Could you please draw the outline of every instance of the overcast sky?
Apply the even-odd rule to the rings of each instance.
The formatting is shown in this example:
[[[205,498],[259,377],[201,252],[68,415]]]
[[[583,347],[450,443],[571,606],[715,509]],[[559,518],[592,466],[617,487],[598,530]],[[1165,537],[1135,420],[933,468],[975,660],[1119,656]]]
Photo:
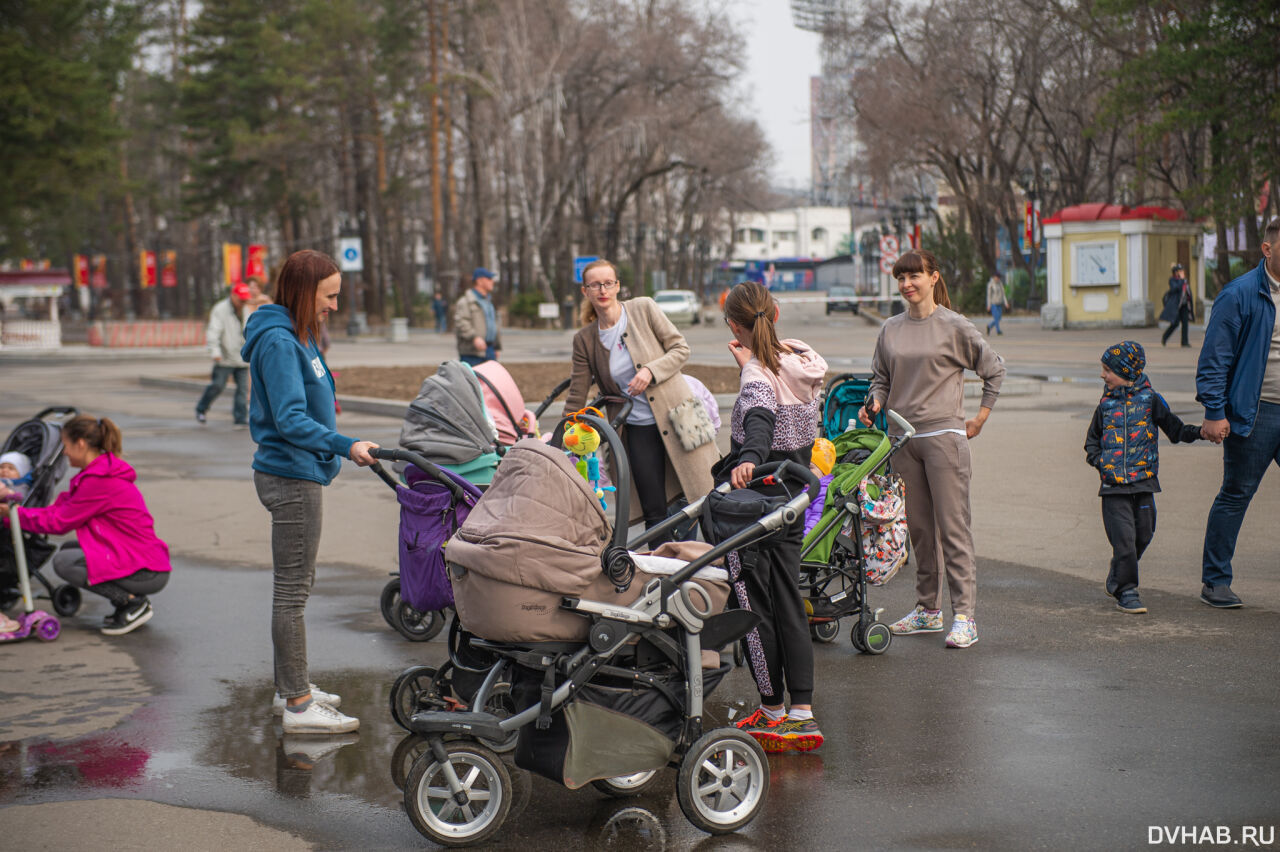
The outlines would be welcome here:
[[[775,151],[774,180],[781,186],[793,185],[807,187],[810,179],[809,109],[809,78],[820,71],[819,36],[794,27],[788,0],[737,0],[729,7],[747,38],[747,73],[744,83],[758,123],[763,127]]]

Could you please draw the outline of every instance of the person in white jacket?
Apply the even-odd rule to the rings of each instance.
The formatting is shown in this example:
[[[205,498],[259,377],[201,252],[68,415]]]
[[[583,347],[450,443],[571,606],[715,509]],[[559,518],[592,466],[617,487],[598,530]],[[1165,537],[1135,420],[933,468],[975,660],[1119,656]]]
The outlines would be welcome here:
[[[217,302],[211,310],[206,332],[207,347],[213,362],[211,380],[196,406],[195,413],[197,422],[205,424],[207,411],[225,387],[229,378],[235,378],[233,416],[236,426],[248,426],[248,364],[239,356],[245,341],[243,329],[244,319],[244,307],[251,295],[247,284],[237,282],[228,298]]]

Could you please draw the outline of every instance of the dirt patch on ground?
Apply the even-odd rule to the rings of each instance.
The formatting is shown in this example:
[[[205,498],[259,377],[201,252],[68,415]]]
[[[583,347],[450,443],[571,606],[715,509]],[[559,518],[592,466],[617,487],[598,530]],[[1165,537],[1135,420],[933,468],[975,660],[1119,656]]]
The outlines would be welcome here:
[[[335,370],[335,381],[340,395],[346,395],[408,401],[416,397],[423,380],[436,372],[434,367],[366,367],[356,366]],[[545,398],[558,383],[569,376],[569,367],[563,362],[541,362],[504,363],[530,408]],[[699,379],[714,393],[737,393],[740,372],[736,367],[695,365],[686,365],[684,372]]]

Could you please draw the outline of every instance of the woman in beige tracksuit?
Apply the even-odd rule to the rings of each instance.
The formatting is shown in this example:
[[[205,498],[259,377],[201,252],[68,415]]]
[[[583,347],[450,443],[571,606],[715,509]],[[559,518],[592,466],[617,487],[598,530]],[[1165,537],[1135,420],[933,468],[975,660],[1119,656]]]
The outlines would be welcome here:
[[[976,566],[972,536],[969,492],[971,464],[968,442],[979,434],[996,400],[1006,371],[1002,360],[968,319],[950,309],[949,297],[935,258],[929,251],[913,250],[900,257],[892,271],[909,310],[885,321],[875,346],[868,402],[860,417],[866,425],[881,408],[892,408],[914,425],[918,433],[895,457],[894,466],[906,485],[907,518],[917,564],[917,607],[889,628],[895,635],[942,631],[941,582],[944,567],[955,620],[946,640],[947,647],[964,648],[976,642]],[[963,370],[974,370],[984,382],[979,414],[966,422],[963,406]]]

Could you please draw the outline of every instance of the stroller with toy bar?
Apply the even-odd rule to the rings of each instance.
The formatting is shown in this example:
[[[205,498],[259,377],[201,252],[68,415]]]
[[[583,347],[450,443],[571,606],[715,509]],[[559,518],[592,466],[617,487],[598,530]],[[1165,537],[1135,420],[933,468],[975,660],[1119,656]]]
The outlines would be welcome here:
[[[833,438],[838,460],[827,483],[822,513],[802,541],[800,583],[814,639],[828,643],[838,638],[841,618],[857,615],[849,636],[853,645],[863,653],[880,654],[887,650],[893,637],[887,626],[878,620],[881,610],[872,610],[868,600],[868,585],[888,582],[907,558],[907,534],[901,485],[887,473],[890,459],[915,433],[914,427],[892,410],[885,413],[903,434],[893,437],[879,429],[852,429]]]
[[[677,798],[683,812],[699,829],[718,834],[736,831],[756,817],[767,799],[769,772],[764,753],[755,739],[733,727],[704,730],[703,700],[729,670],[715,652],[737,641],[759,623],[759,615],[743,610],[722,611],[729,592],[727,573],[714,565],[728,553],[765,539],[802,514],[818,484],[808,470],[789,463],[762,466],[753,485],[801,481],[806,487],[774,501],[767,512],[714,546],[698,542],[666,543],[651,555],[635,551],[680,525],[711,513],[717,494],[705,496],[631,541],[626,541],[630,469],[618,435],[602,417],[578,415],[601,434],[616,459],[617,485],[614,524],[565,454],[534,439],[518,442],[507,454],[492,483],[445,550],[458,615],[455,652],[467,656],[470,670],[482,679],[467,711],[403,701],[409,669],[392,689],[392,715],[414,710],[402,724],[425,740],[404,779],[404,805],[415,827],[432,841],[451,846],[480,843],[498,832],[512,805],[513,787],[509,771],[490,745],[514,743],[516,765],[574,789],[590,784],[618,797],[639,794],[668,766],[677,769]],[[396,458],[399,451],[377,450],[378,458]],[[502,711],[491,711],[499,694],[504,698]]]
[[[37,597],[48,597],[57,616],[73,616],[81,606],[80,590],[68,584],[55,584],[42,573],[58,549],[45,535],[21,531],[16,501],[11,503],[9,512],[10,528],[0,542],[0,609],[8,610],[21,600],[23,611],[15,617],[21,626],[18,631],[0,635],[0,641],[10,641],[34,635],[47,641],[57,638],[61,623],[55,615],[34,608]],[[58,484],[66,473],[68,465],[61,440],[61,423],[79,413],[74,407],[59,406],[46,408],[14,429],[6,439],[0,452],[20,452],[32,460],[31,481],[21,505],[29,507],[44,507],[51,502]],[[32,594],[32,579],[45,589],[43,595]]]

